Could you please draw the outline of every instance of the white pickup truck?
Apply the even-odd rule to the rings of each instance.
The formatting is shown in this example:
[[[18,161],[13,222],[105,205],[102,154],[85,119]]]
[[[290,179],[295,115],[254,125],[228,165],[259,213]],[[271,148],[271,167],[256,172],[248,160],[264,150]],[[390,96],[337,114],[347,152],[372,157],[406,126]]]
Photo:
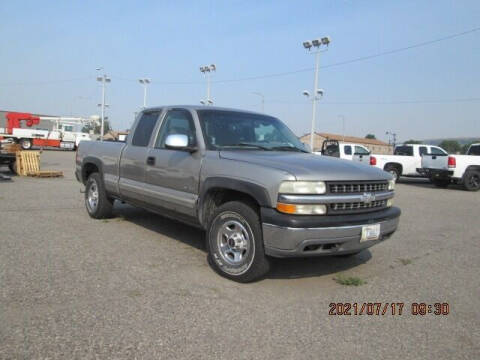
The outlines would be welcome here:
[[[425,177],[425,175],[418,172],[417,169],[421,168],[422,155],[427,154],[445,156],[449,155],[445,150],[437,146],[422,144],[403,144],[395,147],[393,155],[376,154],[370,156],[370,164],[391,173],[396,181],[400,176],[415,177]]]
[[[441,155],[427,154],[422,157],[421,167],[417,170],[431,180],[433,184],[439,187],[446,187],[451,183],[459,184],[463,185],[466,190],[472,191],[476,191],[480,190],[480,143],[476,144],[472,144],[465,155]]]
[[[330,156],[353,161],[364,163],[368,165],[370,162],[370,153],[369,149],[362,145],[354,143],[341,143],[336,140],[325,140],[322,145],[322,150],[314,153],[318,155]]]

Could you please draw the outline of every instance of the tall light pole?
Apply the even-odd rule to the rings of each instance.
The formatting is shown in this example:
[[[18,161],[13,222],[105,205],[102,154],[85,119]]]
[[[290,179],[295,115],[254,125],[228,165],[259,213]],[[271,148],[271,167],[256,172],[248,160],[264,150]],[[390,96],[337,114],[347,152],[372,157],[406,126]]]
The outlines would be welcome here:
[[[144,88],[144,95],[143,104],[143,108],[146,108],[147,106],[147,100],[146,102],[147,96],[147,85],[150,84],[150,79],[146,78],[142,78],[138,80],[140,84],[142,84]]]
[[[320,39],[315,39],[311,41],[304,41],[303,44],[304,48],[311,52],[312,47],[316,50],[314,51],[315,57],[315,62],[314,85],[312,103],[312,119],[310,139],[310,146],[313,152],[314,149],[313,147],[314,139],[315,128],[316,108],[316,103],[319,98],[317,95],[319,93],[318,84],[318,78],[319,66],[320,54],[325,47],[325,52],[327,50],[330,43],[330,39],[328,36]],[[323,96],[323,90],[322,93]]]
[[[102,83],[102,92],[101,113],[101,123],[100,138],[102,142],[103,140],[104,134],[104,130],[105,110],[105,91],[106,83],[110,83],[111,79],[105,74],[97,77],[97,81],[98,81]],[[95,69],[98,71],[103,70],[103,67]]]
[[[263,114],[264,112],[264,107],[265,99],[263,94],[259,92],[254,92],[251,94],[253,94],[257,95],[261,97],[261,110]]]
[[[207,96],[206,100],[202,100],[201,103],[206,105],[210,105],[214,104],[210,96],[210,73],[214,72],[216,71],[216,67],[215,63],[210,65],[202,66],[200,67],[200,71],[206,76],[207,84]]]

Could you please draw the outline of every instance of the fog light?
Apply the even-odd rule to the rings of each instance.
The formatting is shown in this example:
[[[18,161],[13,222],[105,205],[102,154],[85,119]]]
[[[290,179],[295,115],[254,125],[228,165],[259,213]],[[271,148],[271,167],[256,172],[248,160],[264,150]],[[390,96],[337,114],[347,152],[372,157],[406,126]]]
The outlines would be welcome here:
[[[388,199],[387,202],[386,206],[389,207],[393,206],[393,199]]]

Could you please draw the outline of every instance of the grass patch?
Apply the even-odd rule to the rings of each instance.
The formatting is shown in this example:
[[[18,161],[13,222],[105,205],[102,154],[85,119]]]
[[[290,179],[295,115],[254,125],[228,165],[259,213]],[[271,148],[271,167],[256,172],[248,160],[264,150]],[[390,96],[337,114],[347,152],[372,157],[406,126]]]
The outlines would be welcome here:
[[[408,265],[412,263],[412,260],[410,259],[399,258],[398,260],[404,265]]]
[[[359,286],[367,283],[366,281],[358,277],[347,277],[343,275],[340,274],[335,278],[334,279],[337,283],[342,285],[349,286]]]

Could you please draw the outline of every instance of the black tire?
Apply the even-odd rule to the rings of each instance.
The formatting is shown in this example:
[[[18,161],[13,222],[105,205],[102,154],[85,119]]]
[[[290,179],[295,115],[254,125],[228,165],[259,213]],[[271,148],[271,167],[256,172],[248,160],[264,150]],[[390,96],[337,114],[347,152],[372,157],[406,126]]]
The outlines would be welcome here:
[[[17,170],[16,161],[14,161],[10,163],[9,162],[8,166],[11,173],[17,175]]]
[[[88,213],[90,217],[97,219],[103,219],[112,217],[113,201],[108,198],[101,175],[98,173],[92,173],[88,178],[85,190],[85,205]]]
[[[438,178],[430,178],[431,183],[435,186],[441,188],[446,188],[448,187],[450,183],[450,179]]]
[[[269,270],[269,261],[265,254],[260,220],[258,212],[252,207],[243,202],[237,201],[232,201],[224,204],[217,208],[213,216],[206,233],[207,238],[208,260],[209,264],[216,272],[222,276],[237,282],[245,283],[257,280],[264,276]]]
[[[21,148],[24,150],[31,150],[32,146],[32,141],[33,140],[24,138],[25,139],[21,139],[20,142]]]
[[[463,183],[466,190],[471,191],[476,191],[480,190],[480,171],[478,170],[467,170],[464,175],[463,178]]]
[[[397,166],[391,165],[387,165],[384,169],[384,171],[389,172],[394,178],[394,179],[396,183],[399,179],[401,175],[401,173]]]

